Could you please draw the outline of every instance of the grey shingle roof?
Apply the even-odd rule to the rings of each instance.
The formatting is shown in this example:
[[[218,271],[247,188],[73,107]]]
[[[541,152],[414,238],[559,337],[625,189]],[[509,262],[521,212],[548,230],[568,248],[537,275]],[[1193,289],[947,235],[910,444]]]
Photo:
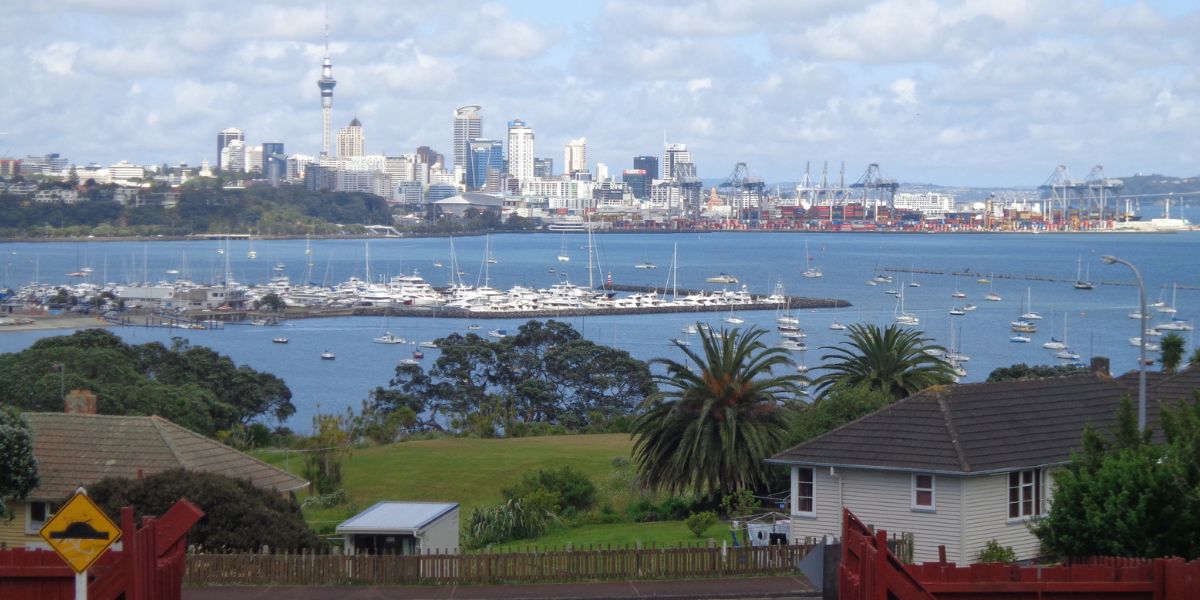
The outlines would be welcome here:
[[[974,474],[1065,462],[1078,447],[1085,423],[1092,422],[1096,428],[1108,428],[1121,397],[1131,393],[1128,388],[1110,379],[1089,374],[1036,380],[952,385],[929,389],[775,456],[772,462]]]
[[[258,487],[286,491],[305,486],[306,481],[238,451],[156,416],[118,416],[58,413],[23,413],[33,433],[34,453],[37,460],[41,484],[30,496],[39,499],[56,499],[66,496],[80,486],[88,486],[108,476],[137,478],[139,470],[146,475],[180,467],[201,472],[216,473],[248,480]]]

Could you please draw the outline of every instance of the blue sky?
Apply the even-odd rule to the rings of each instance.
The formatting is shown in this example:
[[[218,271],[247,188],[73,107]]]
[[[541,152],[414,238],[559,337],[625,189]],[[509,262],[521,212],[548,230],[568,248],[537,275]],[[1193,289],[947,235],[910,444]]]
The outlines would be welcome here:
[[[482,104],[485,136],[502,138],[505,121],[519,116],[536,131],[537,154],[560,161],[566,140],[587,136],[589,163],[605,162],[613,173],[630,166],[632,155],[661,153],[663,137],[690,146],[702,178],[722,178],[740,161],[768,181],[800,179],[807,160],[816,174],[825,160],[834,174],[844,160],[848,179],[855,180],[871,162],[899,181],[992,186],[1038,186],[1062,163],[1078,178],[1100,164],[1109,176],[1156,172],[1181,176],[1200,175],[1200,11],[1190,2],[1106,2],[1099,0],[804,0],[626,0],[471,2],[463,0],[418,3],[377,0],[328,1],[335,79],[334,128],[360,117],[370,153],[404,154],[423,144],[450,155],[452,110],[463,104]],[[62,0],[49,4],[28,0],[9,7],[0,53],[8,78],[0,90],[0,156],[61,152],[75,162],[199,163],[214,160],[215,133],[230,125],[246,130],[249,144],[283,140],[289,152],[315,154],[320,148],[320,110],[316,84],[323,47],[324,2],[211,0]]]

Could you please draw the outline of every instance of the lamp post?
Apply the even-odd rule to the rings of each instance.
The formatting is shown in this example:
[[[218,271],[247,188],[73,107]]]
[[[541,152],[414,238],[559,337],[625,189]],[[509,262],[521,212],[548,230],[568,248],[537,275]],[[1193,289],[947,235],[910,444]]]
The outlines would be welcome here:
[[[1125,260],[1109,255],[1105,255],[1100,258],[1106,264],[1120,264],[1126,266],[1132,270],[1136,278],[1139,289],[1139,329],[1137,338],[1139,342],[1139,387],[1138,426],[1140,431],[1144,431],[1146,427],[1146,411],[1147,407],[1146,390],[1146,343],[1145,339],[1148,319],[1145,288],[1141,274],[1133,264]]]

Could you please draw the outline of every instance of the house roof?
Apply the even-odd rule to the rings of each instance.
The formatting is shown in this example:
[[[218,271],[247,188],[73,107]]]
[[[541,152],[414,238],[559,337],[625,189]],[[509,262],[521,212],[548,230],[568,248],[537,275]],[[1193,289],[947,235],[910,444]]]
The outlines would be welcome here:
[[[1104,376],[1090,374],[1033,380],[936,386],[779,454],[769,460],[776,463],[871,468],[893,470],[937,472],[967,475],[1062,463],[1078,448],[1085,423],[1104,429],[1112,421],[1121,397],[1131,394],[1129,388]]]
[[[257,487],[285,491],[296,489],[308,484],[305,480],[157,416],[120,416],[81,414],[23,412],[33,434],[33,447],[41,481],[30,497],[41,499],[56,499],[66,496],[80,486],[88,486],[106,477],[136,478],[139,472],[148,475],[175,468],[226,475],[248,480]]]
[[[1159,377],[1151,378],[1153,372],[1147,371],[1147,378],[1148,386],[1152,386],[1148,393],[1152,398],[1169,406],[1175,406],[1179,400],[1193,400],[1193,391],[1200,390],[1200,366],[1186,366],[1186,368],[1170,376],[1166,376],[1158,372]],[[1138,382],[1137,372],[1133,371],[1122,378],[1132,375],[1130,379],[1135,390]],[[1157,402],[1149,402],[1147,412],[1151,412],[1152,408],[1156,409]]]
[[[416,531],[431,524],[443,516],[457,509],[459,504],[453,503],[381,501],[337,526],[335,532],[366,533],[382,533],[402,531]]]

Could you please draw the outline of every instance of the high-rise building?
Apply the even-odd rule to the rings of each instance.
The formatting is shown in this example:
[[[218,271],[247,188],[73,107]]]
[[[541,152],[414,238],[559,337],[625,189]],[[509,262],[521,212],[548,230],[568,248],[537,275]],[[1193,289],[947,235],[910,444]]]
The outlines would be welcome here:
[[[586,142],[586,138],[577,138],[569,141],[564,147],[564,155],[563,174],[568,176],[578,171],[587,171]]]
[[[500,175],[503,171],[503,144],[500,140],[482,139],[471,139],[469,143],[470,157],[467,163],[466,182],[468,190],[488,189],[491,182],[498,188]]]
[[[246,168],[246,148],[243,140],[237,139],[233,139],[222,150],[219,159],[219,168],[226,171],[245,172]]]
[[[534,158],[534,177],[546,179],[553,177],[553,158]]]
[[[221,158],[223,150],[229,145],[229,143],[235,140],[245,142],[245,135],[243,131],[239,129],[230,127],[222,130],[217,134],[217,160],[218,168],[223,169],[227,169]],[[237,168],[242,171],[245,166]]]
[[[336,82],[332,75],[332,66],[328,49],[328,25],[326,25],[326,53],[322,66],[322,75],[317,84],[320,91],[322,111],[322,142],[321,157],[329,156],[330,146],[330,129],[333,92]]]
[[[264,142],[261,147],[262,149],[262,170],[264,177],[269,181],[272,186],[277,186],[279,182],[286,180],[288,175],[287,162],[287,157],[285,153],[283,142]]]
[[[658,157],[652,156],[636,156],[633,160],[633,170],[644,170],[646,175],[650,180],[658,179],[659,175],[659,161]]]
[[[685,144],[668,144],[665,148],[661,164],[661,178],[664,180],[671,180],[677,178],[677,174],[674,166],[680,163],[692,163],[692,157]]]
[[[631,169],[623,171],[622,180],[631,191],[634,197],[640,200],[644,200],[649,198],[651,179],[645,169]]]
[[[468,167],[469,145],[471,140],[483,137],[480,111],[481,107],[477,105],[468,105],[457,108],[454,114],[454,135],[453,139],[454,165]]]
[[[534,175],[534,132],[525,122],[519,119],[514,119],[508,122],[508,145],[506,158],[508,162],[508,173],[514,176],[521,181],[530,180]]]
[[[364,149],[364,137],[361,122],[355,117],[346,127],[339,130],[337,134],[337,156],[340,158],[347,157],[362,156],[365,154]]]
[[[263,147],[259,145],[260,146],[248,147],[246,153],[246,163],[247,171],[253,173],[262,173],[264,160]]]
[[[427,146],[419,146],[416,150],[416,155],[419,161],[431,167],[439,165],[444,166],[444,156]]]

